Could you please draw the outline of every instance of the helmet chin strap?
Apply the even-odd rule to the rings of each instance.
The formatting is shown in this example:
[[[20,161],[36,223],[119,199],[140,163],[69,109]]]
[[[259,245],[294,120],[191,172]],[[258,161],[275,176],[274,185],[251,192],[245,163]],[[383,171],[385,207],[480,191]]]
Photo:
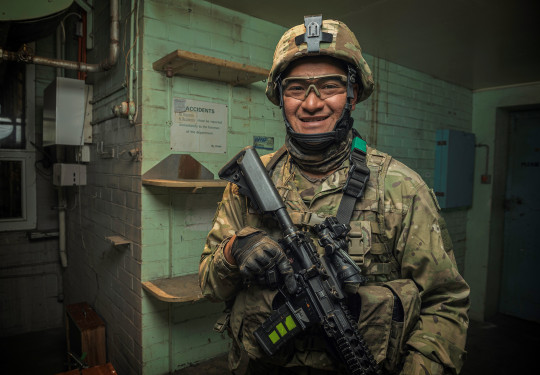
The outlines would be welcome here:
[[[291,138],[302,146],[306,148],[314,150],[327,148],[330,144],[340,142],[347,137],[348,134],[353,125],[354,120],[351,116],[352,101],[354,100],[354,92],[353,87],[356,82],[356,70],[350,65],[348,65],[347,84],[347,101],[338,120],[336,122],[332,131],[323,133],[311,134],[306,134],[295,132],[287,119],[283,103],[283,94],[280,76],[277,80],[280,94],[280,105],[287,131],[287,132]]]

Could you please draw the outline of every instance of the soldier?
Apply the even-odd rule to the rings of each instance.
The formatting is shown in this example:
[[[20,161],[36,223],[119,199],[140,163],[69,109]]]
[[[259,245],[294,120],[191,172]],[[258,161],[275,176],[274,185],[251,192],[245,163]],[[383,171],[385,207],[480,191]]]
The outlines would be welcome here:
[[[373,77],[354,34],[340,21],[322,20],[321,16],[308,16],[303,24],[286,31],[277,45],[265,92],[272,103],[281,106],[287,133],[285,145],[278,152],[262,157],[294,223],[308,233],[328,215],[350,223],[349,253],[368,278],[366,285],[350,291],[350,300],[359,302],[358,328],[384,374],[457,374],[461,370],[465,354],[464,348],[468,323],[469,287],[458,272],[448,232],[435,197],[419,175],[389,155],[368,146],[364,154],[351,151],[351,145],[357,134],[350,116],[357,103],[368,98],[374,89]],[[199,279],[204,296],[215,301],[226,301],[231,310],[225,326],[233,340],[228,363],[233,373],[266,374],[328,374],[343,373],[344,369],[327,348],[320,330],[309,330],[298,336],[272,357],[266,356],[252,334],[271,313],[273,299],[277,292],[264,284],[264,274],[271,268],[278,268],[287,286],[294,288],[295,284],[290,263],[277,242],[282,235],[275,221],[257,214],[234,185],[228,184],[218,208],[200,262]],[[363,197],[351,199],[343,190],[348,178],[360,181],[370,173]]]

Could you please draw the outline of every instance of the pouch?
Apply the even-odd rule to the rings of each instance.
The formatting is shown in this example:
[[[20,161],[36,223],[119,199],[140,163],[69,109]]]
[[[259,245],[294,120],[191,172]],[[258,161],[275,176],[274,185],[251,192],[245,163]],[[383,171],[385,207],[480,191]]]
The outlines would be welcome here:
[[[376,361],[384,367],[389,372],[395,371],[404,353],[404,345],[407,340],[419,317],[420,309],[420,298],[418,289],[412,280],[404,279],[399,279],[377,285],[365,286],[359,288],[358,294],[361,300],[361,306],[358,327]],[[403,318],[400,322],[392,319],[395,303],[401,303],[403,310]]]

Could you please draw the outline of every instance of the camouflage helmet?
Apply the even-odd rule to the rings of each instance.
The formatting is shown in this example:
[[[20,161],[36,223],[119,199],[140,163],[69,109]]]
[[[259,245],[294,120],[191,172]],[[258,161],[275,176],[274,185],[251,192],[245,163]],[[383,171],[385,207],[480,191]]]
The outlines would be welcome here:
[[[363,87],[357,98],[357,102],[365,100],[369,97],[374,88],[374,81],[370,68],[361,53],[361,48],[353,32],[342,22],[335,20],[322,20],[322,34],[330,34],[331,39],[321,39],[317,52],[309,52],[308,42],[304,42],[303,36],[306,34],[306,25],[302,24],[295,26],[284,33],[277,45],[274,54],[272,67],[267,81],[266,94],[270,101],[276,105],[280,105],[280,95],[276,80],[279,76],[288,66],[293,61],[306,56],[327,55],[342,60],[351,65],[356,69]]]

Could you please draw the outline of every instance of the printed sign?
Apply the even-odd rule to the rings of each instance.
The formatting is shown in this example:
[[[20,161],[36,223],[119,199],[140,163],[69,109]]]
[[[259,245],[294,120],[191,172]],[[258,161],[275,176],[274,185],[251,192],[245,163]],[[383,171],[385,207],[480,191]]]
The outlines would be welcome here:
[[[274,148],[274,138],[272,137],[260,136],[253,136],[253,146],[257,149],[266,150],[270,150],[271,152]]]
[[[178,98],[173,98],[173,112],[171,129],[170,134],[170,146],[172,151],[193,152],[226,153],[227,135],[227,127],[228,109],[226,105],[194,100]]]

